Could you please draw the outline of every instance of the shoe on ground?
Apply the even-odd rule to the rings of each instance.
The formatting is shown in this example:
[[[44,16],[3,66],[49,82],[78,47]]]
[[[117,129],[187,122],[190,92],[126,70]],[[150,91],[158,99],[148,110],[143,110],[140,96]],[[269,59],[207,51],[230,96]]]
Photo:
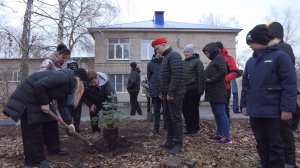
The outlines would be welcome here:
[[[192,131],[188,130],[186,130],[182,133],[187,135],[188,134],[192,134]]]
[[[134,116],[136,114],[134,113],[130,113],[131,116]]]
[[[52,163],[48,160],[44,160],[42,161],[38,164],[38,167],[41,168],[49,168],[50,167],[50,163]]]
[[[173,154],[177,154],[181,152],[182,146],[183,145],[177,145],[179,144],[176,145],[172,147],[174,148],[169,149],[169,153]]]
[[[143,115],[142,111],[138,112],[137,111],[138,115]]]
[[[46,160],[42,160],[40,163],[36,164],[26,164],[25,162],[25,166],[32,167],[47,168],[49,168],[51,163],[50,161],[45,159]]]
[[[171,149],[175,146],[174,145],[172,142],[168,141],[165,142],[159,145],[159,147],[166,149]]]
[[[214,136],[210,136],[209,139],[212,140],[216,140],[217,141],[221,139],[222,137],[223,136],[215,135]]]
[[[231,143],[231,142],[230,138],[224,137],[221,138],[221,139],[217,141],[218,143],[225,144]]]
[[[59,151],[51,152],[48,153],[51,154],[61,155],[61,156],[69,154],[69,149],[66,147],[61,147],[57,150]]]

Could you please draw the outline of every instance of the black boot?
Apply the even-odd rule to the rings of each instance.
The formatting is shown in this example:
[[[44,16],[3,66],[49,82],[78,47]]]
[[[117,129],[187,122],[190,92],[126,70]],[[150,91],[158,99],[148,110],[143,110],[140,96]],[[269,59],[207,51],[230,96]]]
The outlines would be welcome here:
[[[158,146],[162,147],[161,148],[169,149],[173,148],[174,145],[172,141],[168,140]]]
[[[174,154],[180,153],[182,148],[182,142],[175,142],[175,144],[170,150],[169,148],[169,153]]]

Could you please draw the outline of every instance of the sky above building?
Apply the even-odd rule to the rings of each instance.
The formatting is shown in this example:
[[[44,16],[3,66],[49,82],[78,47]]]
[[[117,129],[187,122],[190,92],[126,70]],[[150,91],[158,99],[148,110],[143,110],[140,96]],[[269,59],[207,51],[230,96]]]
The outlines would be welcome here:
[[[139,21],[152,20],[154,15],[154,11],[164,11],[164,20],[191,23],[200,23],[200,19],[204,16],[209,14],[213,14],[220,17],[225,20],[229,20],[233,16],[238,22],[238,28],[243,29],[236,38],[237,44],[237,55],[248,53],[252,52],[245,42],[246,35],[255,25],[274,21],[266,19],[272,17],[271,9],[275,9],[281,12],[288,8],[296,12],[300,15],[300,0],[235,0],[162,0],[115,0],[116,5],[121,9],[119,17],[114,21],[117,23],[125,23]],[[300,46],[294,48],[296,54],[300,59]],[[298,33],[300,38],[300,27]]]
[[[235,17],[238,22],[238,28],[244,29],[236,36],[237,45],[237,56],[244,56],[244,54],[249,57],[251,50],[247,45],[245,41],[245,36],[255,25],[272,21],[274,21],[266,18],[272,18],[272,9],[275,9],[281,12],[288,8],[297,13],[298,13],[298,20],[300,17],[300,0],[109,0],[121,10],[118,16],[114,21],[115,24],[151,20],[152,20],[154,15],[154,11],[164,11],[164,17],[166,21],[172,21],[190,23],[200,23],[200,19],[204,16],[209,14],[213,14],[225,20],[230,20],[231,17]],[[10,13],[8,15],[13,19],[9,19],[12,25],[21,27],[22,23],[18,17],[20,18],[24,15],[25,9],[24,3],[17,0],[4,0],[5,4],[11,7]],[[298,46],[294,46],[295,55],[300,59],[300,43]],[[297,33],[300,39],[300,24]],[[53,3],[54,1],[47,0]],[[4,16],[8,14],[4,14]]]

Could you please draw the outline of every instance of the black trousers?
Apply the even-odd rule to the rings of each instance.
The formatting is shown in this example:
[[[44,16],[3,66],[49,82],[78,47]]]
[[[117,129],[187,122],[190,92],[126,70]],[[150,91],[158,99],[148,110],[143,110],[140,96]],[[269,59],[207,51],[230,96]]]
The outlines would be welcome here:
[[[74,122],[74,126],[77,133],[78,132],[79,134],[80,130],[80,122],[81,118],[82,106],[82,102],[80,102],[77,107],[72,106],[68,106],[68,109],[71,114],[73,122]]]
[[[282,121],[282,131],[281,129],[282,138],[284,146],[285,162],[286,163],[292,165],[296,165],[295,156],[296,158],[295,148],[295,144],[293,132],[292,125],[292,120],[288,120],[290,121]]]
[[[129,92],[130,98],[131,110],[131,114],[133,115],[137,112],[138,114],[142,114],[142,111],[139,103],[137,99],[138,97],[138,92]]]
[[[29,125],[28,123],[27,116],[27,112],[24,112],[22,116],[21,117],[21,128],[23,145],[25,158],[25,165],[32,165],[37,164],[44,160],[45,158],[44,148],[44,144],[45,144],[49,152],[53,153],[58,151],[59,149],[60,144],[59,139],[58,124],[56,121],[43,123],[37,123]]]
[[[150,113],[151,111],[151,99],[150,101],[151,98],[147,96],[147,113]]]
[[[167,141],[172,141],[178,144],[182,144],[183,138],[183,127],[182,114],[182,110],[183,96],[174,96],[174,99],[172,100],[167,100],[167,96],[165,95],[164,94],[163,98],[165,117],[165,121],[163,121],[167,123]]]
[[[250,117],[250,124],[257,143],[257,151],[259,155],[261,160],[261,164],[266,168],[283,168],[284,166],[284,147],[282,139],[281,131],[282,127],[282,122],[280,118],[256,118]]]
[[[296,131],[298,128],[300,117],[300,108],[298,104],[296,104],[296,113],[293,113],[292,120],[292,127],[293,131]]]
[[[100,111],[91,112],[90,110],[90,118],[92,130],[93,133],[98,132],[100,132],[100,128],[98,126],[98,120],[93,119],[94,117],[98,117],[98,112]]]
[[[193,90],[187,91],[183,100],[182,110],[185,121],[186,127],[186,131],[189,132],[195,132],[199,131],[199,108],[200,96],[198,93],[197,89],[195,89]]]
[[[229,89],[227,89],[226,98],[226,102],[225,106],[226,114],[228,118],[228,119],[230,123],[230,110],[229,106],[231,95],[231,88]]]
[[[162,103],[161,99],[158,97],[153,97],[151,98],[152,100],[154,112],[154,130],[157,131],[159,130],[160,124],[161,114],[160,114]]]

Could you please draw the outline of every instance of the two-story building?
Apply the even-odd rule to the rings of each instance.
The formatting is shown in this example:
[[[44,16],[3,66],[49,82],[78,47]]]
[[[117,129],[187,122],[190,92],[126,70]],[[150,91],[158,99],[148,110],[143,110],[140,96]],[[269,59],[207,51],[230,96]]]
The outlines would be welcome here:
[[[221,41],[228,50],[231,55],[235,57],[236,49],[236,42],[235,38],[242,29],[215,26],[168,21],[164,20],[164,11],[155,11],[154,20],[103,26],[87,28],[94,39],[95,43],[95,56],[94,69],[108,74],[110,82],[112,83],[118,94],[118,99],[122,102],[129,102],[129,96],[126,89],[127,80],[130,73],[130,68],[129,64],[133,61],[137,62],[141,70],[142,79],[146,76],[147,64],[151,59],[154,51],[151,45],[152,40],[158,37],[166,37],[169,45],[180,53],[182,53],[186,44],[194,44],[194,51],[200,54],[200,58],[203,62],[205,66],[210,62],[202,52],[203,47],[208,43],[211,42]],[[138,97],[143,99],[143,96]],[[141,95],[144,92],[140,92]]]

